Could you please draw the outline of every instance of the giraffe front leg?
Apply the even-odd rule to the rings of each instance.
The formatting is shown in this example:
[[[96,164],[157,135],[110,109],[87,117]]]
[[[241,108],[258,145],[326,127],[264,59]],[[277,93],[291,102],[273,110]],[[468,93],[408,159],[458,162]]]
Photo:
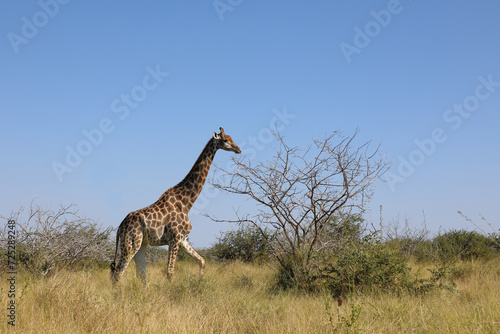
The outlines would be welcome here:
[[[205,265],[205,261],[192,247],[188,242],[187,239],[183,239],[181,242],[181,244],[188,254],[192,257],[199,263],[200,267],[200,275],[204,276]]]
[[[179,249],[180,243],[179,241],[174,241],[169,244],[168,264],[167,267],[167,277],[169,280],[172,279],[174,272],[174,268],[177,254]]]

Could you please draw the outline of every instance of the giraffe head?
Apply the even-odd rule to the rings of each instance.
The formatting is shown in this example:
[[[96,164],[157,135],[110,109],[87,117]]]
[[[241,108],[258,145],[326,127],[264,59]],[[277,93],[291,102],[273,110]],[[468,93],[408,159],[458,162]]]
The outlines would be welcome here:
[[[223,129],[221,126],[220,131],[221,131],[219,135],[215,131],[213,134],[213,138],[215,139],[218,150],[219,148],[227,151],[231,151],[236,153],[239,154],[241,153],[241,149],[236,145],[230,136],[225,134]]]

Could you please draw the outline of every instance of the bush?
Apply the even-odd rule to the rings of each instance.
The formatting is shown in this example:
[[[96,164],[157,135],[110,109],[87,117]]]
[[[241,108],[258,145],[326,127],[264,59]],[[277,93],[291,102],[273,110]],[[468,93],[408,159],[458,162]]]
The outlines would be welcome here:
[[[331,291],[332,295],[336,297],[346,295],[355,291],[359,292],[372,291],[384,291],[398,289],[411,280],[411,271],[401,253],[387,250],[384,245],[377,240],[370,240],[366,238],[363,241],[346,245],[338,252],[331,254],[323,266],[318,267],[318,273],[314,278],[318,280]]]
[[[310,291],[315,290],[316,286],[314,280],[311,276],[311,266],[305,265],[304,260],[303,251],[300,255],[298,251],[294,254],[288,253],[281,254],[278,258],[280,265],[277,270],[275,285],[276,288],[282,290],[289,290],[293,289],[297,290]]]
[[[495,240],[474,231],[458,230],[453,230],[437,236],[432,240],[431,246],[433,250],[434,256],[437,260],[444,264],[452,263],[458,260],[488,259],[494,256],[497,252],[495,248]]]
[[[498,233],[494,232],[496,233],[491,233],[489,236],[492,241],[492,246],[498,254],[500,251],[500,233]]]
[[[251,262],[267,258],[268,254],[267,241],[269,238],[268,234],[262,235],[261,231],[254,229],[247,225],[242,225],[239,229],[223,233],[221,235],[208,251],[208,255],[219,261],[234,260],[238,260],[246,262]]]
[[[432,244],[432,240],[424,239],[415,239],[411,237],[400,237],[396,238],[392,238],[384,242],[386,248],[399,253],[407,260],[405,261],[415,260],[419,262],[426,262],[433,261],[436,257],[434,253]]]
[[[113,228],[102,230],[93,220],[80,217],[74,205],[62,206],[57,210],[44,209],[39,206],[32,204],[26,217],[22,216],[23,208],[11,216],[16,223],[16,257],[17,265],[24,268],[31,273],[45,275],[49,273],[57,266],[72,268],[79,266],[109,265],[109,260],[114,252],[114,244],[109,237]],[[0,234],[0,249],[7,250],[7,237],[5,228]]]
[[[352,241],[344,244],[335,251],[316,251],[312,260],[311,270],[307,271],[301,262],[294,261],[295,257],[287,257],[277,272],[276,286],[281,289],[295,289],[307,291],[318,291],[326,289],[334,298],[343,297],[353,293],[374,293],[385,292],[398,293],[402,292],[413,293],[425,293],[437,289],[444,289],[453,290],[455,286],[453,282],[454,268],[445,267],[441,266],[435,269],[430,269],[431,277],[423,279],[418,273],[413,272],[403,254],[390,248],[382,241],[377,231],[367,235],[358,241]]]
[[[425,220],[421,229],[411,227],[407,219],[402,227],[398,220],[392,222],[386,226],[381,226],[384,231],[385,244],[388,248],[401,253],[408,260],[412,259],[421,262],[430,262],[445,265],[452,263],[458,260],[466,260],[479,259],[488,260],[499,254],[500,249],[499,234],[495,232],[492,226],[481,216],[484,221],[491,227],[493,233],[479,233],[475,231],[459,230],[452,230],[439,234],[434,237],[430,237],[430,233],[425,226]],[[482,231],[480,227],[469,218],[459,212],[466,220],[470,222]]]
[[[363,239],[363,233],[365,232],[364,221],[359,215],[339,215],[331,218],[325,226],[319,236],[319,240],[311,253],[309,245],[305,245],[300,249],[296,249],[281,253],[276,256],[280,264],[276,278],[276,286],[280,289],[284,289],[315,290],[319,287],[317,277],[318,273],[332,258],[333,254],[341,254],[346,245],[358,245]]]

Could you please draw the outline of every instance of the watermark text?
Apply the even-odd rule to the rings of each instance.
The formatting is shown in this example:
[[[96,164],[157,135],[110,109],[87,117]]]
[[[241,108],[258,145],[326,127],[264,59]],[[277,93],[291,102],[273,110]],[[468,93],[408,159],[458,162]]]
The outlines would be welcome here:
[[[395,191],[397,185],[404,182],[408,178],[413,175],[418,167],[424,164],[427,158],[435,153],[439,145],[445,142],[449,138],[444,127],[436,127],[431,132],[429,136],[423,139],[419,139],[413,140],[416,148],[407,155],[399,155],[397,165],[393,171],[387,172],[385,176],[391,191]],[[469,118],[475,112],[479,109],[481,102],[486,100],[492,96],[500,86],[500,81],[494,81],[491,74],[486,77],[480,75],[477,79],[479,83],[476,86],[473,93],[467,96],[459,103],[454,104],[443,112],[442,119],[452,130],[457,131],[462,125],[464,120]]]
[[[351,63],[354,54],[358,55],[367,47],[368,47],[373,39],[380,35],[383,30],[388,27],[394,17],[402,12],[404,8],[400,1],[401,0],[389,0],[386,5],[386,9],[382,9],[378,11],[374,10],[370,11],[370,16],[374,19],[369,21],[361,28],[356,25],[353,29],[355,33],[353,39],[352,43],[350,43],[343,41],[339,44],[340,49],[347,63]]]
[[[104,117],[98,122],[97,126],[91,129],[83,129],[81,132],[84,138],[79,141],[76,145],[72,146],[68,145],[65,147],[66,153],[65,159],[62,162],[58,161],[53,161],[51,165],[54,172],[59,182],[63,182],[65,175],[70,173],[82,163],[85,157],[89,156],[95,148],[101,145],[105,137],[114,131],[116,127],[116,121],[109,117]],[[117,98],[112,101],[110,107],[112,113],[121,121],[125,120],[130,114],[131,110],[138,108],[141,102],[145,100],[150,92],[154,90],[163,82],[164,78],[168,77],[169,73],[161,70],[158,63],[155,68],[148,66],[145,69],[147,73],[143,78],[140,85],[135,86],[127,93],[121,94],[120,98]]]
[[[218,16],[221,21],[224,21],[224,15],[228,12],[233,12],[235,8],[241,5],[243,1],[244,0],[213,0],[212,4]]]
[[[8,299],[7,314],[7,323],[11,326],[15,326],[16,320],[16,277],[17,273],[16,262],[16,222],[13,220],[8,220],[7,229],[7,268],[6,273],[8,284],[7,295]]]
[[[19,33],[11,32],[7,33],[7,37],[13,50],[17,55],[20,51],[20,46],[28,44],[31,40],[37,36],[40,30],[48,24],[50,20],[54,18],[59,13],[61,5],[64,5],[70,2],[70,0],[41,0],[37,2],[40,9],[28,18],[24,15],[21,19],[22,24]]]

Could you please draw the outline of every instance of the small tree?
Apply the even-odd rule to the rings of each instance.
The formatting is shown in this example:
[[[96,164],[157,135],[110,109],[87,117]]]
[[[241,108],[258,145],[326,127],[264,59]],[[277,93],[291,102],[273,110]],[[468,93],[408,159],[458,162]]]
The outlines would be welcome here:
[[[311,143],[304,148],[289,146],[278,130],[273,133],[277,143],[273,158],[266,162],[255,162],[245,158],[233,159],[235,166],[228,170],[219,168],[225,176],[213,182],[214,187],[230,193],[248,196],[258,204],[258,213],[241,216],[238,212],[236,220],[220,220],[212,218],[217,221],[247,222],[253,224],[265,237],[267,228],[271,233],[267,238],[272,253],[289,276],[292,282],[306,281],[310,275],[312,254],[326,245],[322,240],[322,233],[328,225],[332,232],[331,223],[343,221],[336,218],[359,216],[364,210],[365,205],[372,196],[372,183],[388,169],[388,164],[381,155],[378,147],[371,149],[369,142],[356,146],[355,141],[358,131],[348,138],[335,131],[321,139],[313,139]]]

